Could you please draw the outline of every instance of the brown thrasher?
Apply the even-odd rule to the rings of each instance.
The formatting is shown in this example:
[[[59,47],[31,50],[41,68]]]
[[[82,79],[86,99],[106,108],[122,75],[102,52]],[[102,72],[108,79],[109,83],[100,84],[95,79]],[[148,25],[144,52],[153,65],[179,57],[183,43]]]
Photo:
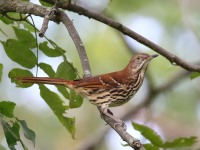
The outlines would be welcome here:
[[[159,56],[155,54],[154,55],[144,54],[143,52],[132,57],[128,64],[123,70],[91,77],[77,80],[68,80],[56,78],[42,77],[20,77],[16,79],[19,80],[23,83],[40,83],[44,84],[63,85],[75,91],[76,93],[81,95],[88,99],[91,103],[101,108],[102,113],[112,118],[116,121],[121,124],[122,121],[114,117],[112,113],[107,107],[113,107],[121,105],[129,101],[139,89],[142,83],[144,78],[144,74],[151,59]]]

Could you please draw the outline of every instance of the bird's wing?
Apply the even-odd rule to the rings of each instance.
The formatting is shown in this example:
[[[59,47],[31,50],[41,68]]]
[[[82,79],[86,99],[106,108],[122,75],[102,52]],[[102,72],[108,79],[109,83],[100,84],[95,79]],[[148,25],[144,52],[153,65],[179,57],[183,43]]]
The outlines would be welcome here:
[[[121,77],[120,73],[117,73],[117,76],[115,72],[112,73],[106,74],[92,77],[83,79],[82,80],[78,80],[74,82],[74,86],[76,87],[93,88],[104,88],[117,87],[122,86],[123,82],[121,81],[123,81],[123,77]]]

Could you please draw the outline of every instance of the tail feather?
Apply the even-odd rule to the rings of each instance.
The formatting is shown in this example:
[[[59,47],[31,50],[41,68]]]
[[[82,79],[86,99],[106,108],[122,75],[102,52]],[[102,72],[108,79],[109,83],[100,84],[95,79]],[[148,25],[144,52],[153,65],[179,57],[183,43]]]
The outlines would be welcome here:
[[[19,80],[21,83],[39,83],[44,84],[59,85],[64,85],[68,87],[72,87],[73,85],[72,86],[72,81],[58,78],[41,77],[40,77],[20,77],[15,79]]]

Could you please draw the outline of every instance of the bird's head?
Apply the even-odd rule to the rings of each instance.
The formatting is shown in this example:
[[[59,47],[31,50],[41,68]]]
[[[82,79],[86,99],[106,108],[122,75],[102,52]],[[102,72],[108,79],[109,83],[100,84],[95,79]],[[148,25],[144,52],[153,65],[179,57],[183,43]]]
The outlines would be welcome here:
[[[139,54],[133,56],[130,61],[128,65],[127,64],[127,68],[130,72],[134,73],[139,71],[144,72],[145,72],[150,61],[151,60],[159,55],[155,54],[151,55],[143,53],[139,53]]]

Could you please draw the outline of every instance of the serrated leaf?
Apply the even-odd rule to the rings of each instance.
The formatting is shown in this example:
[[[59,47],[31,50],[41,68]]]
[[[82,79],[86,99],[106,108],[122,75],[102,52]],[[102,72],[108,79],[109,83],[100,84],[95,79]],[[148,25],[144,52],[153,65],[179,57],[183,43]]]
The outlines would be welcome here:
[[[154,145],[158,147],[162,147],[164,143],[164,141],[162,139],[155,131],[148,127],[144,125],[138,124],[139,123],[132,122],[132,124],[135,130],[139,131],[143,136],[147,139]]]
[[[35,48],[37,46],[35,37],[33,36],[31,32],[26,30],[14,27],[13,28],[17,37],[20,42],[24,44],[24,46],[26,46],[28,48]]]
[[[0,102],[0,114],[2,114],[2,115],[10,118],[14,117],[13,112],[16,104],[13,102],[4,101]]]
[[[192,79],[194,79],[200,76],[200,72],[193,72],[190,77]]]
[[[17,84],[15,85],[19,86],[23,88],[26,88],[31,86],[34,84],[32,83],[22,83],[15,78],[20,77],[33,77],[33,75],[30,71],[18,68],[15,68],[11,70],[8,75],[11,80],[11,82]]]
[[[13,123],[13,126],[12,126],[6,122],[2,122],[3,130],[4,130],[4,134],[6,138],[6,140],[8,144],[8,146],[11,150],[15,150],[15,146],[17,143],[17,141],[20,141],[20,137],[19,132],[20,127],[18,123],[17,122]]]
[[[30,69],[34,67],[37,63],[37,59],[34,53],[24,45],[25,44],[21,42],[13,39],[9,39],[5,42],[2,41],[3,46],[8,57],[13,61],[21,65],[22,66]]]
[[[145,149],[146,150],[159,150],[159,148],[151,144],[143,144],[143,145]]]
[[[61,63],[60,64],[57,69],[55,76],[57,78],[59,78],[71,80],[75,78],[76,78],[75,68],[72,66],[72,64],[66,61],[65,61]]]
[[[40,63],[38,66],[50,77],[54,77],[55,76],[55,72],[52,67],[48,64],[44,63]]]
[[[35,146],[35,132],[29,128],[28,127],[26,122],[24,121],[26,120],[19,120],[19,122],[21,126],[24,133],[24,135],[27,139],[31,140],[34,146]]]
[[[0,63],[0,81],[1,81],[3,69],[3,64]]]
[[[41,84],[42,85],[39,85],[40,90],[40,94],[41,96],[45,101],[57,117],[59,120],[70,133],[73,139],[74,137],[75,139],[75,118],[64,117],[63,115],[68,108],[69,110],[69,107],[68,106],[64,106],[63,103],[63,102],[59,96],[55,93],[49,90],[48,88]]]
[[[39,44],[39,48],[46,56],[51,57],[56,57],[61,56],[66,52],[64,50],[57,46],[55,49],[51,48],[47,45],[49,43],[46,41],[44,42]]]
[[[81,106],[83,102],[83,98],[75,93],[72,89],[70,92],[69,105],[70,108],[77,108]]]
[[[187,137],[183,137],[176,139],[171,142],[168,142],[164,143],[163,149],[164,148],[175,148],[186,147],[190,147],[196,143],[197,141],[197,137],[193,136],[188,138]]]

